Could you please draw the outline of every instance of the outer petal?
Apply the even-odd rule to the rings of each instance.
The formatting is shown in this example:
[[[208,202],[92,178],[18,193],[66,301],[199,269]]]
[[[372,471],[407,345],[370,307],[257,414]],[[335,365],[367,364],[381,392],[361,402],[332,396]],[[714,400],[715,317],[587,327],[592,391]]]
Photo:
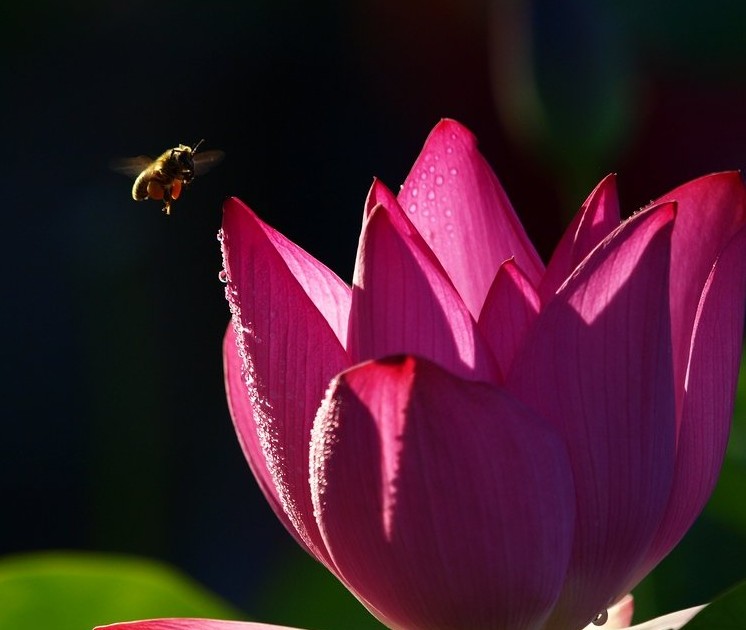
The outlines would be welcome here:
[[[239,355],[235,330],[231,322],[227,328],[223,343],[223,360],[225,385],[229,409],[243,452],[262,491],[276,515],[296,541],[310,553],[310,550],[283,509],[283,504],[274,480],[267,466],[258,432],[253,424],[254,418],[245,380],[243,376],[243,361]]]
[[[355,273],[348,350],[353,363],[395,354],[409,353],[424,356],[465,378],[495,382],[499,380],[496,364],[474,321],[455,289],[420,236],[398,207],[390,210],[380,205],[373,210],[364,227]]]
[[[479,328],[487,341],[503,374],[507,373],[517,350],[521,344],[527,331],[535,320],[540,308],[540,301],[535,289],[529,280],[520,270],[512,258],[501,266],[490,289],[479,317]]]
[[[474,136],[456,121],[443,120],[433,130],[406,180],[398,197],[400,203],[447,271],[471,313],[476,319],[495,275],[501,263],[512,257],[532,282],[537,285],[543,273],[543,265],[526,235],[494,173],[478,150]]]
[[[539,293],[545,304],[582,261],[620,222],[619,204],[615,176],[611,174],[601,181],[585,201],[564,234],[554,253],[540,284]]]
[[[630,588],[645,576],[680,540],[704,507],[715,486],[725,453],[732,418],[741,352],[746,300],[746,226],[731,241],[715,263],[707,280],[694,324],[681,425],[678,438],[674,484],[665,514],[644,563],[630,582]]]
[[[666,204],[629,219],[589,256],[541,313],[515,359],[506,383],[509,390],[546,418],[562,433],[568,446],[574,473],[577,503],[577,522],[573,552],[564,592],[547,628],[582,627],[613,601],[646,550],[657,525],[670,490],[673,468],[675,415],[673,394],[668,285],[673,204]]]
[[[351,299],[351,288],[327,267],[283,235],[266,224],[259,223],[267,238],[275,248],[296,280],[301,286],[332,328],[342,344],[346,342]]]
[[[702,292],[715,260],[726,244],[746,222],[746,190],[738,172],[714,174],[691,181],[663,196],[659,201],[676,200],[679,209],[673,236],[672,254],[671,305],[674,352],[674,370],[677,386],[677,409],[680,422],[694,321]]]
[[[314,304],[277,249],[275,240],[268,236],[267,227],[240,201],[233,199],[225,203],[223,225],[223,251],[228,280],[226,294],[230,303],[249,404],[231,402],[232,411],[240,413],[234,419],[248,456],[255,460],[263,459],[284,513],[307,547],[322,561],[328,561],[313,515],[308,482],[308,448],[313,418],[330,379],[349,365],[347,355],[328,321]],[[228,394],[233,397],[237,392],[229,383]],[[257,440],[251,432],[256,432],[261,452],[255,450]],[[253,462],[252,468],[261,470],[262,463]],[[267,477],[260,473],[260,483],[266,484]],[[250,407],[253,417],[243,415]]]
[[[608,611],[608,615],[607,628],[622,628],[627,626],[631,622],[634,610],[634,603],[632,594],[627,594],[618,602],[611,607]]]
[[[554,431],[500,389],[489,385],[461,380],[425,360],[401,357],[355,367],[334,380],[317,417],[312,445],[312,489],[320,527],[336,565],[350,587],[389,628],[412,630],[439,628],[538,629],[552,607],[564,577],[573,529],[574,505],[570,470],[565,448]]]
[[[602,630],[623,629],[628,627],[631,622],[634,610],[634,602],[632,594],[627,594],[618,602],[608,609],[607,614],[607,619],[602,625]],[[583,630],[599,630],[599,626],[591,623]]]
[[[641,624],[631,626],[626,630],[677,630],[683,626],[702,610],[705,606],[697,606],[691,608],[668,614]]]
[[[201,619],[173,618],[175,619],[159,619],[119,623],[99,627],[94,630],[101,630],[105,629],[112,630],[300,630],[287,627],[258,623]]]
[[[400,206],[396,196],[393,193],[386,185],[377,178],[375,177],[365,202],[364,219],[368,218],[376,206],[381,205],[390,210],[401,207]]]

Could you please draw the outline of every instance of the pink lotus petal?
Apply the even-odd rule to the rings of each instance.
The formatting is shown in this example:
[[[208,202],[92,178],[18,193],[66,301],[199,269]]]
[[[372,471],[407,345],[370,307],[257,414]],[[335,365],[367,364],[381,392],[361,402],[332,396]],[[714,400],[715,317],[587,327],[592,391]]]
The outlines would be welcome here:
[[[257,431],[253,427],[253,413],[243,374],[243,362],[239,355],[235,331],[231,322],[227,328],[223,343],[223,360],[225,385],[229,410],[245,457],[263,493],[274,512],[289,532],[306,551],[311,552],[289,519],[282,506],[282,500],[279,495],[272,476],[269,472]]]
[[[459,379],[427,361],[407,356],[356,366],[335,379],[317,416],[312,443],[312,492],[321,529],[336,566],[359,597],[381,611],[377,616],[390,627],[417,630],[437,628],[487,628],[536,629],[549,613],[564,578],[573,529],[574,504],[569,465],[562,442],[549,427],[497,387]]]
[[[681,425],[678,438],[674,484],[667,508],[645,562],[629,583],[631,588],[654,567],[681,539],[704,507],[714,489],[725,454],[733,410],[740,361],[746,299],[746,226],[729,243],[714,265],[706,282],[694,324]]]
[[[589,256],[541,313],[516,356],[506,382],[508,389],[556,426],[568,445],[575,480],[577,519],[573,552],[565,589],[548,627],[582,627],[612,602],[644,554],[658,524],[671,484],[674,462],[674,436],[675,418],[668,291],[671,236],[674,204],[665,204],[630,218]]]
[[[554,253],[539,287],[539,291],[543,304],[547,302],[573,271],[592,250],[598,244],[620,224],[620,214],[615,175],[609,175],[600,182],[583,204],[564,234]]]
[[[346,344],[351,298],[351,288],[345,283],[331,270],[277,231],[262,222],[261,226],[269,240],[283,259],[292,274],[327,321],[342,344]]]
[[[631,622],[634,610],[634,600],[632,594],[627,594],[622,599],[607,610],[607,617],[605,622],[600,626],[596,625],[592,623],[585,627],[584,630],[601,630],[624,629],[628,627]]]
[[[696,616],[705,606],[698,606],[668,614],[638,625],[631,626],[625,630],[678,630]]]
[[[346,353],[328,321],[312,301],[276,247],[277,240],[268,237],[268,230],[246,205],[232,199],[225,203],[223,223],[223,254],[228,279],[226,294],[231,306],[243,376],[250,403],[231,401],[231,409],[240,413],[251,409],[254,416],[237,415],[234,420],[249,456],[256,460],[263,457],[277,497],[288,519],[308,548],[323,561],[328,561],[313,515],[308,482],[308,446],[314,415],[331,378],[349,365]],[[236,387],[228,387],[228,396],[236,396]],[[258,441],[262,452],[253,450]],[[297,265],[303,265],[303,260],[296,258]],[[262,468],[256,461],[252,466]]]
[[[663,196],[659,201],[675,200],[678,205],[678,214],[674,229],[672,251],[671,300],[672,324],[674,351],[674,370],[677,386],[677,409],[680,421],[684,394],[684,385],[689,361],[690,341],[695,317],[703,288],[716,258],[725,245],[746,222],[746,190],[738,172],[714,174],[691,181]]]
[[[618,602],[608,609],[608,619],[606,625],[608,629],[617,628],[623,628],[629,625],[632,620],[634,609],[634,600],[632,594],[627,594]]]
[[[445,268],[472,315],[476,318],[499,267],[504,261],[512,257],[530,280],[537,286],[543,272],[543,265],[526,235],[495,175],[477,148],[474,136],[456,121],[443,120],[433,129],[398,196],[399,202]]]
[[[425,243],[398,207],[392,210],[380,205],[373,210],[364,227],[354,279],[348,351],[353,363],[395,354],[411,353],[426,357],[465,378],[497,382],[499,378],[496,364],[473,319],[450,281],[445,275]]]
[[[535,320],[540,308],[540,301],[535,289],[529,280],[521,271],[511,258],[501,266],[490,289],[479,317],[478,325],[491,350],[503,374],[507,373],[517,350],[530,326]]]
[[[172,618],[174,619],[157,619],[119,623],[103,626],[99,626],[94,630],[216,630],[299,630],[301,629],[259,623],[202,619]]]
[[[365,204],[365,218],[369,217],[373,210],[378,205],[382,205],[391,211],[396,208],[400,208],[397,198],[390,189],[377,178],[375,178],[369,192]]]

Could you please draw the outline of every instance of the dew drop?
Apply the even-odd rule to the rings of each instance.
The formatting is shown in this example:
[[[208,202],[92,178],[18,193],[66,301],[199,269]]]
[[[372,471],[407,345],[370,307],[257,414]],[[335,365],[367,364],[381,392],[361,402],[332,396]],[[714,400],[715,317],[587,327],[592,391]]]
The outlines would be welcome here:
[[[596,615],[591,623],[596,626],[601,626],[605,624],[608,620],[608,611],[604,610]]]
[[[417,204],[415,203],[413,203],[409,206],[408,211],[413,214],[417,211]]]
[[[423,171],[420,176],[421,180],[426,180],[428,176],[426,172]]]
[[[446,152],[448,154],[452,154],[453,152],[453,147],[449,145],[448,147],[447,145]]]
[[[432,190],[430,190],[427,195],[427,199],[431,201],[435,199],[435,192]]]
[[[455,176],[458,174],[458,169],[455,167],[451,167],[449,171],[450,175]]]
[[[227,283],[229,279],[228,275],[225,269],[221,269],[219,273],[218,274],[218,279],[219,279],[221,283]]]
[[[453,213],[451,208],[446,208],[444,211],[444,215],[447,217],[452,217]]]
[[[436,175],[435,181],[436,185],[441,186],[442,186],[444,182],[444,178],[440,175],[438,175],[437,177]]]
[[[413,187],[410,193],[412,197],[416,197],[417,196],[419,191],[418,190],[416,187]]]
[[[434,173],[435,171],[435,167],[434,165],[430,165],[428,169],[429,173]]]
[[[217,235],[217,240],[222,243],[224,239],[224,232],[222,228],[218,230]]]
[[[426,217],[430,215],[430,211],[429,210],[425,208],[422,212],[422,216]]]

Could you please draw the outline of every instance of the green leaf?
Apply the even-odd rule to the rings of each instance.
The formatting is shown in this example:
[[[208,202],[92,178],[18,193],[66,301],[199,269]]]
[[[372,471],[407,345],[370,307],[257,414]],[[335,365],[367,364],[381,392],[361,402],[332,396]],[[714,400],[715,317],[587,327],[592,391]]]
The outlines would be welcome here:
[[[719,597],[718,597],[690,621],[681,628],[685,630],[742,630],[746,625],[746,580]]]
[[[44,552],[0,558],[0,628],[12,628],[16,630],[89,630],[95,626],[116,622],[159,617],[207,617],[238,620],[242,614],[191,579],[164,565],[152,561],[121,556],[65,552]]]

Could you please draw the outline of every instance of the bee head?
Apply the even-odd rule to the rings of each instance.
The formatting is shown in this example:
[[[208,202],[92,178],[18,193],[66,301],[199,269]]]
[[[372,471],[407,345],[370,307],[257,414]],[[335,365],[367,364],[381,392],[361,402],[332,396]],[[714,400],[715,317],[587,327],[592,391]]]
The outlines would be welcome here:
[[[186,183],[190,183],[194,176],[194,172],[193,149],[188,146],[179,144],[179,146],[172,149],[171,152],[171,158],[175,161],[178,166],[180,174],[180,179]]]

